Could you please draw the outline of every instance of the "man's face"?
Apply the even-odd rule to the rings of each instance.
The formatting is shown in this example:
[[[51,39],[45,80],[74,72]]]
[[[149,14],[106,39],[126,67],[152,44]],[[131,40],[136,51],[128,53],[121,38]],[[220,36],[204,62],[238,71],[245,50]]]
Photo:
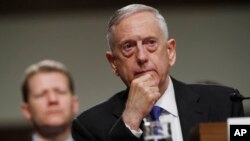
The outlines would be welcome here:
[[[119,75],[126,85],[129,86],[134,79],[146,74],[150,74],[159,84],[160,91],[165,91],[168,81],[167,77],[169,72],[170,67],[175,63],[176,54],[175,49],[175,40],[172,39],[167,41],[167,40],[160,28],[159,24],[156,20],[153,14],[148,12],[140,12],[127,16],[115,26],[112,33],[114,38],[114,48],[113,52],[107,52],[106,55],[107,58],[111,64],[113,71],[118,75]]]
[[[58,127],[68,125],[77,112],[78,110],[78,101],[77,97],[72,94],[69,88],[69,82],[67,78],[63,73],[57,72],[42,72],[34,75],[30,78],[28,82],[29,88],[28,101],[27,103],[23,103],[22,108],[23,113],[26,118],[31,121],[37,126],[42,127]]]

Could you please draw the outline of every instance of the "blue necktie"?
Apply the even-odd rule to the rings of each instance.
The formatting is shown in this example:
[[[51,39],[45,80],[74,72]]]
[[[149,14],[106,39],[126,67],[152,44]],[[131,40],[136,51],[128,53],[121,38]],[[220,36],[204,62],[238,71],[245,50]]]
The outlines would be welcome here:
[[[163,110],[161,107],[157,106],[153,106],[153,107],[150,113],[151,117],[153,121],[159,121],[159,118]],[[153,133],[157,135],[161,135],[162,133],[162,129],[161,125],[157,124],[155,125],[154,126]]]
[[[152,120],[157,121],[159,121],[159,118],[163,110],[164,109],[158,106],[153,106],[153,107],[150,113]]]

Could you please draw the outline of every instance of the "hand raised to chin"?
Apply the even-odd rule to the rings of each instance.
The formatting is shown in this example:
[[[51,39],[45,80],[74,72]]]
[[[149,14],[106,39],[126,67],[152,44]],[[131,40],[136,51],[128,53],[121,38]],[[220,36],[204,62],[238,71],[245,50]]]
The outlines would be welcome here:
[[[158,83],[150,74],[146,74],[142,76],[133,80],[130,86],[128,97],[126,104],[125,109],[122,116],[123,120],[131,129],[136,130],[138,131],[139,129],[140,124],[144,117],[148,115],[156,101],[160,98],[161,95],[159,91]]]

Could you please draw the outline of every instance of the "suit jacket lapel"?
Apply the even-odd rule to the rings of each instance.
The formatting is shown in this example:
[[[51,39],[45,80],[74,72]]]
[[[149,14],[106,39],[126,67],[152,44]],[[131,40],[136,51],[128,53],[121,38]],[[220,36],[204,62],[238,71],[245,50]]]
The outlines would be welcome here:
[[[173,83],[175,92],[175,95],[180,121],[184,141],[187,141],[189,137],[190,133],[190,129],[202,121],[207,120],[208,116],[208,107],[199,102],[200,98],[200,95],[196,93],[189,87],[185,84],[178,81],[172,78]]]
[[[128,88],[127,90],[120,93],[118,95],[113,101],[115,106],[114,107],[113,115],[117,118],[114,124],[111,129],[110,128],[108,140],[112,140],[129,141],[142,141],[142,138],[138,138],[134,136],[131,132],[125,125],[122,120],[122,117],[121,117],[124,110],[128,95]]]
[[[118,96],[116,100],[114,101],[116,106],[113,112],[113,115],[118,118],[120,118],[124,110],[128,95],[128,89],[123,91],[118,95]]]

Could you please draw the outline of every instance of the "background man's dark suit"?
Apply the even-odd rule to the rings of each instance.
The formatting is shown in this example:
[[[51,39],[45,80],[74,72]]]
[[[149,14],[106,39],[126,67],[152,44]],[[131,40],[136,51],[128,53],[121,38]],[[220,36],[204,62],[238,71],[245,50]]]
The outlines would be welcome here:
[[[220,86],[196,85],[188,85],[178,81],[172,78],[176,97],[177,106],[179,114],[183,137],[184,141],[188,141],[190,129],[199,123],[203,122],[220,121],[225,121],[228,117],[243,116],[243,107],[241,102],[235,102],[230,100],[230,95],[235,92],[239,92],[236,90],[231,88]],[[107,101],[96,106],[86,111],[79,116],[73,121],[73,125],[72,134],[76,141],[106,141],[104,140],[113,141],[136,141],[143,140],[135,137],[125,125],[121,118],[122,113],[124,109],[127,97],[128,91],[123,91],[118,93],[111,98]]]

